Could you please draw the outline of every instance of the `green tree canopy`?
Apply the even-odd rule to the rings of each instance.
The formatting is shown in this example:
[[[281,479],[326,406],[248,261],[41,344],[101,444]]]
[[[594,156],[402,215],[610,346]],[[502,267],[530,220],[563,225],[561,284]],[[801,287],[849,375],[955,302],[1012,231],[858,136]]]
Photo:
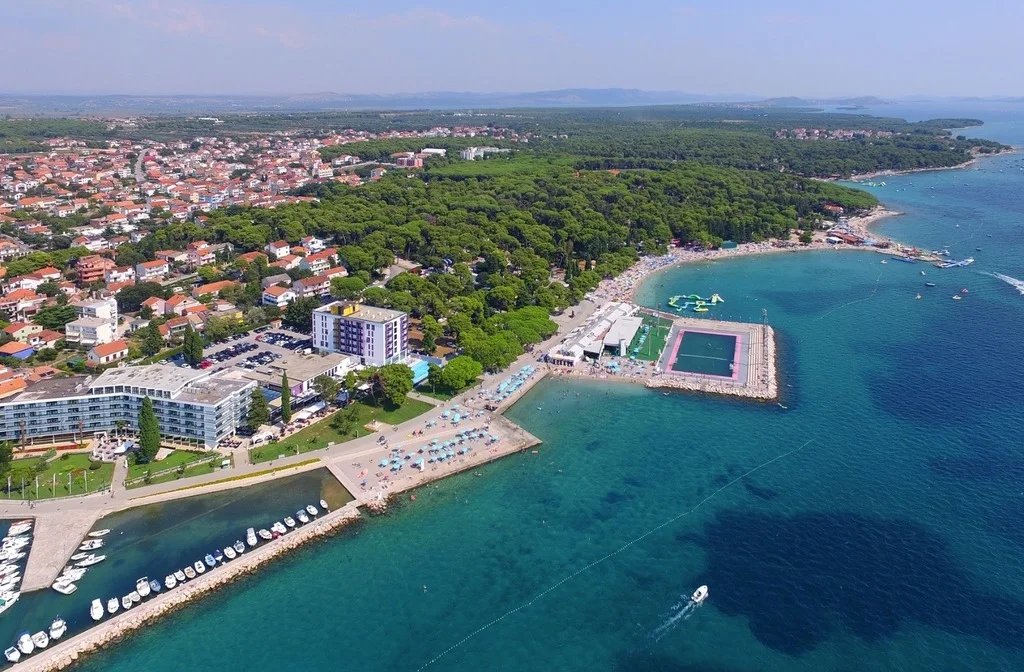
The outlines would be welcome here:
[[[270,408],[262,391],[258,386],[252,390],[250,397],[250,407],[247,416],[247,425],[250,430],[254,432],[258,430],[260,426],[268,424],[270,420]]]
[[[290,384],[286,372],[282,374],[281,385],[281,395],[280,399],[281,405],[281,416],[282,420],[286,425],[290,422],[292,417]]]
[[[442,370],[441,377],[443,384],[451,390],[460,390],[482,375],[483,369],[481,363],[466,355],[461,355],[451,359]]]
[[[152,401],[148,396],[143,399],[139,417],[139,451],[138,455],[141,462],[148,463],[154,461],[159,451],[161,444],[161,438],[159,424],[153,406]]]

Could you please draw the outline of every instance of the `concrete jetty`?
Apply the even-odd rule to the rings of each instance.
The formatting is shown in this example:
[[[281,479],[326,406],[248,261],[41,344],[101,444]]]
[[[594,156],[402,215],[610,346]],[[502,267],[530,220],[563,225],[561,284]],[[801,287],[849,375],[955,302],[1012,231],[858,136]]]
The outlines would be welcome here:
[[[81,656],[100,648],[218,588],[311,540],[321,537],[359,518],[360,514],[354,502],[331,512],[292,532],[248,551],[237,559],[209,570],[195,579],[120,613],[80,634],[50,645],[46,650],[23,659],[17,669],[28,672],[47,672],[64,669],[74,664]]]
[[[49,587],[64,567],[68,559],[77,549],[82,540],[103,513],[96,509],[75,509],[71,509],[57,514],[41,515],[36,517],[32,532],[32,544],[21,588],[23,592],[31,591]]]

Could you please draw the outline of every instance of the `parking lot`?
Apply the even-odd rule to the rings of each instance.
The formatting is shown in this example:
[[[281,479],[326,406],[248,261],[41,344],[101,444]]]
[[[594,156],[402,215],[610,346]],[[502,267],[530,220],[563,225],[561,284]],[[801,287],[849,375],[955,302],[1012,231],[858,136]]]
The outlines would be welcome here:
[[[235,367],[251,370],[270,363],[283,355],[291,353],[303,353],[312,347],[311,337],[286,329],[270,329],[265,327],[242,335],[238,335],[216,342],[205,349],[204,353],[205,357],[201,368],[213,368],[217,370]]]

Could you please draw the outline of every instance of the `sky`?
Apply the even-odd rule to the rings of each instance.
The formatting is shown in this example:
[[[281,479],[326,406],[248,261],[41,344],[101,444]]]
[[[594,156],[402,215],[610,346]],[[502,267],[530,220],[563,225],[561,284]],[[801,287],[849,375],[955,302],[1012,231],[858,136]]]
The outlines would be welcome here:
[[[131,94],[189,94],[402,93],[433,91],[505,92],[617,87],[716,95],[815,96],[875,95],[884,97],[1024,95],[1024,3],[1011,0],[974,0],[968,4],[946,0],[708,0],[700,3],[665,0],[519,0],[499,3],[462,0],[393,0],[361,3],[325,0],[0,0],[0,60],[0,93]]]

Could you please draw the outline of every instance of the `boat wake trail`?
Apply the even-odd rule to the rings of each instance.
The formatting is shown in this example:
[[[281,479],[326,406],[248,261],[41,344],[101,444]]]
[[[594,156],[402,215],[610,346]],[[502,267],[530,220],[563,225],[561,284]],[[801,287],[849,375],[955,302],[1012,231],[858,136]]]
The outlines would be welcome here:
[[[464,637],[441,652],[418,668],[416,672],[421,672],[477,636],[511,616],[530,607],[535,603],[570,581],[614,557],[656,532],[693,513],[719,494],[758,471],[782,459],[801,451],[813,442],[813,437],[797,448],[792,449],[754,467],[717,489],[690,508],[679,513],[599,558],[582,567],[561,579],[522,604],[508,611],[469,633]]]
[[[1003,281],[1018,290],[1021,295],[1024,295],[1024,280],[1017,279],[1003,274],[992,272],[986,272],[985,274]]]
[[[676,627],[680,621],[689,620],[699,605],[691,599],[686,599],[674,605],[672,615],[652,632],[650,636],[654,643],[659,641]]]
[[[866,297],[848,302],[834,308],[816,317],[813,321],[819,321],[840,310],[846,307],[869,300],[876,295],[882,273],[882,271],[880,271],[873,288],[869,295]]]

